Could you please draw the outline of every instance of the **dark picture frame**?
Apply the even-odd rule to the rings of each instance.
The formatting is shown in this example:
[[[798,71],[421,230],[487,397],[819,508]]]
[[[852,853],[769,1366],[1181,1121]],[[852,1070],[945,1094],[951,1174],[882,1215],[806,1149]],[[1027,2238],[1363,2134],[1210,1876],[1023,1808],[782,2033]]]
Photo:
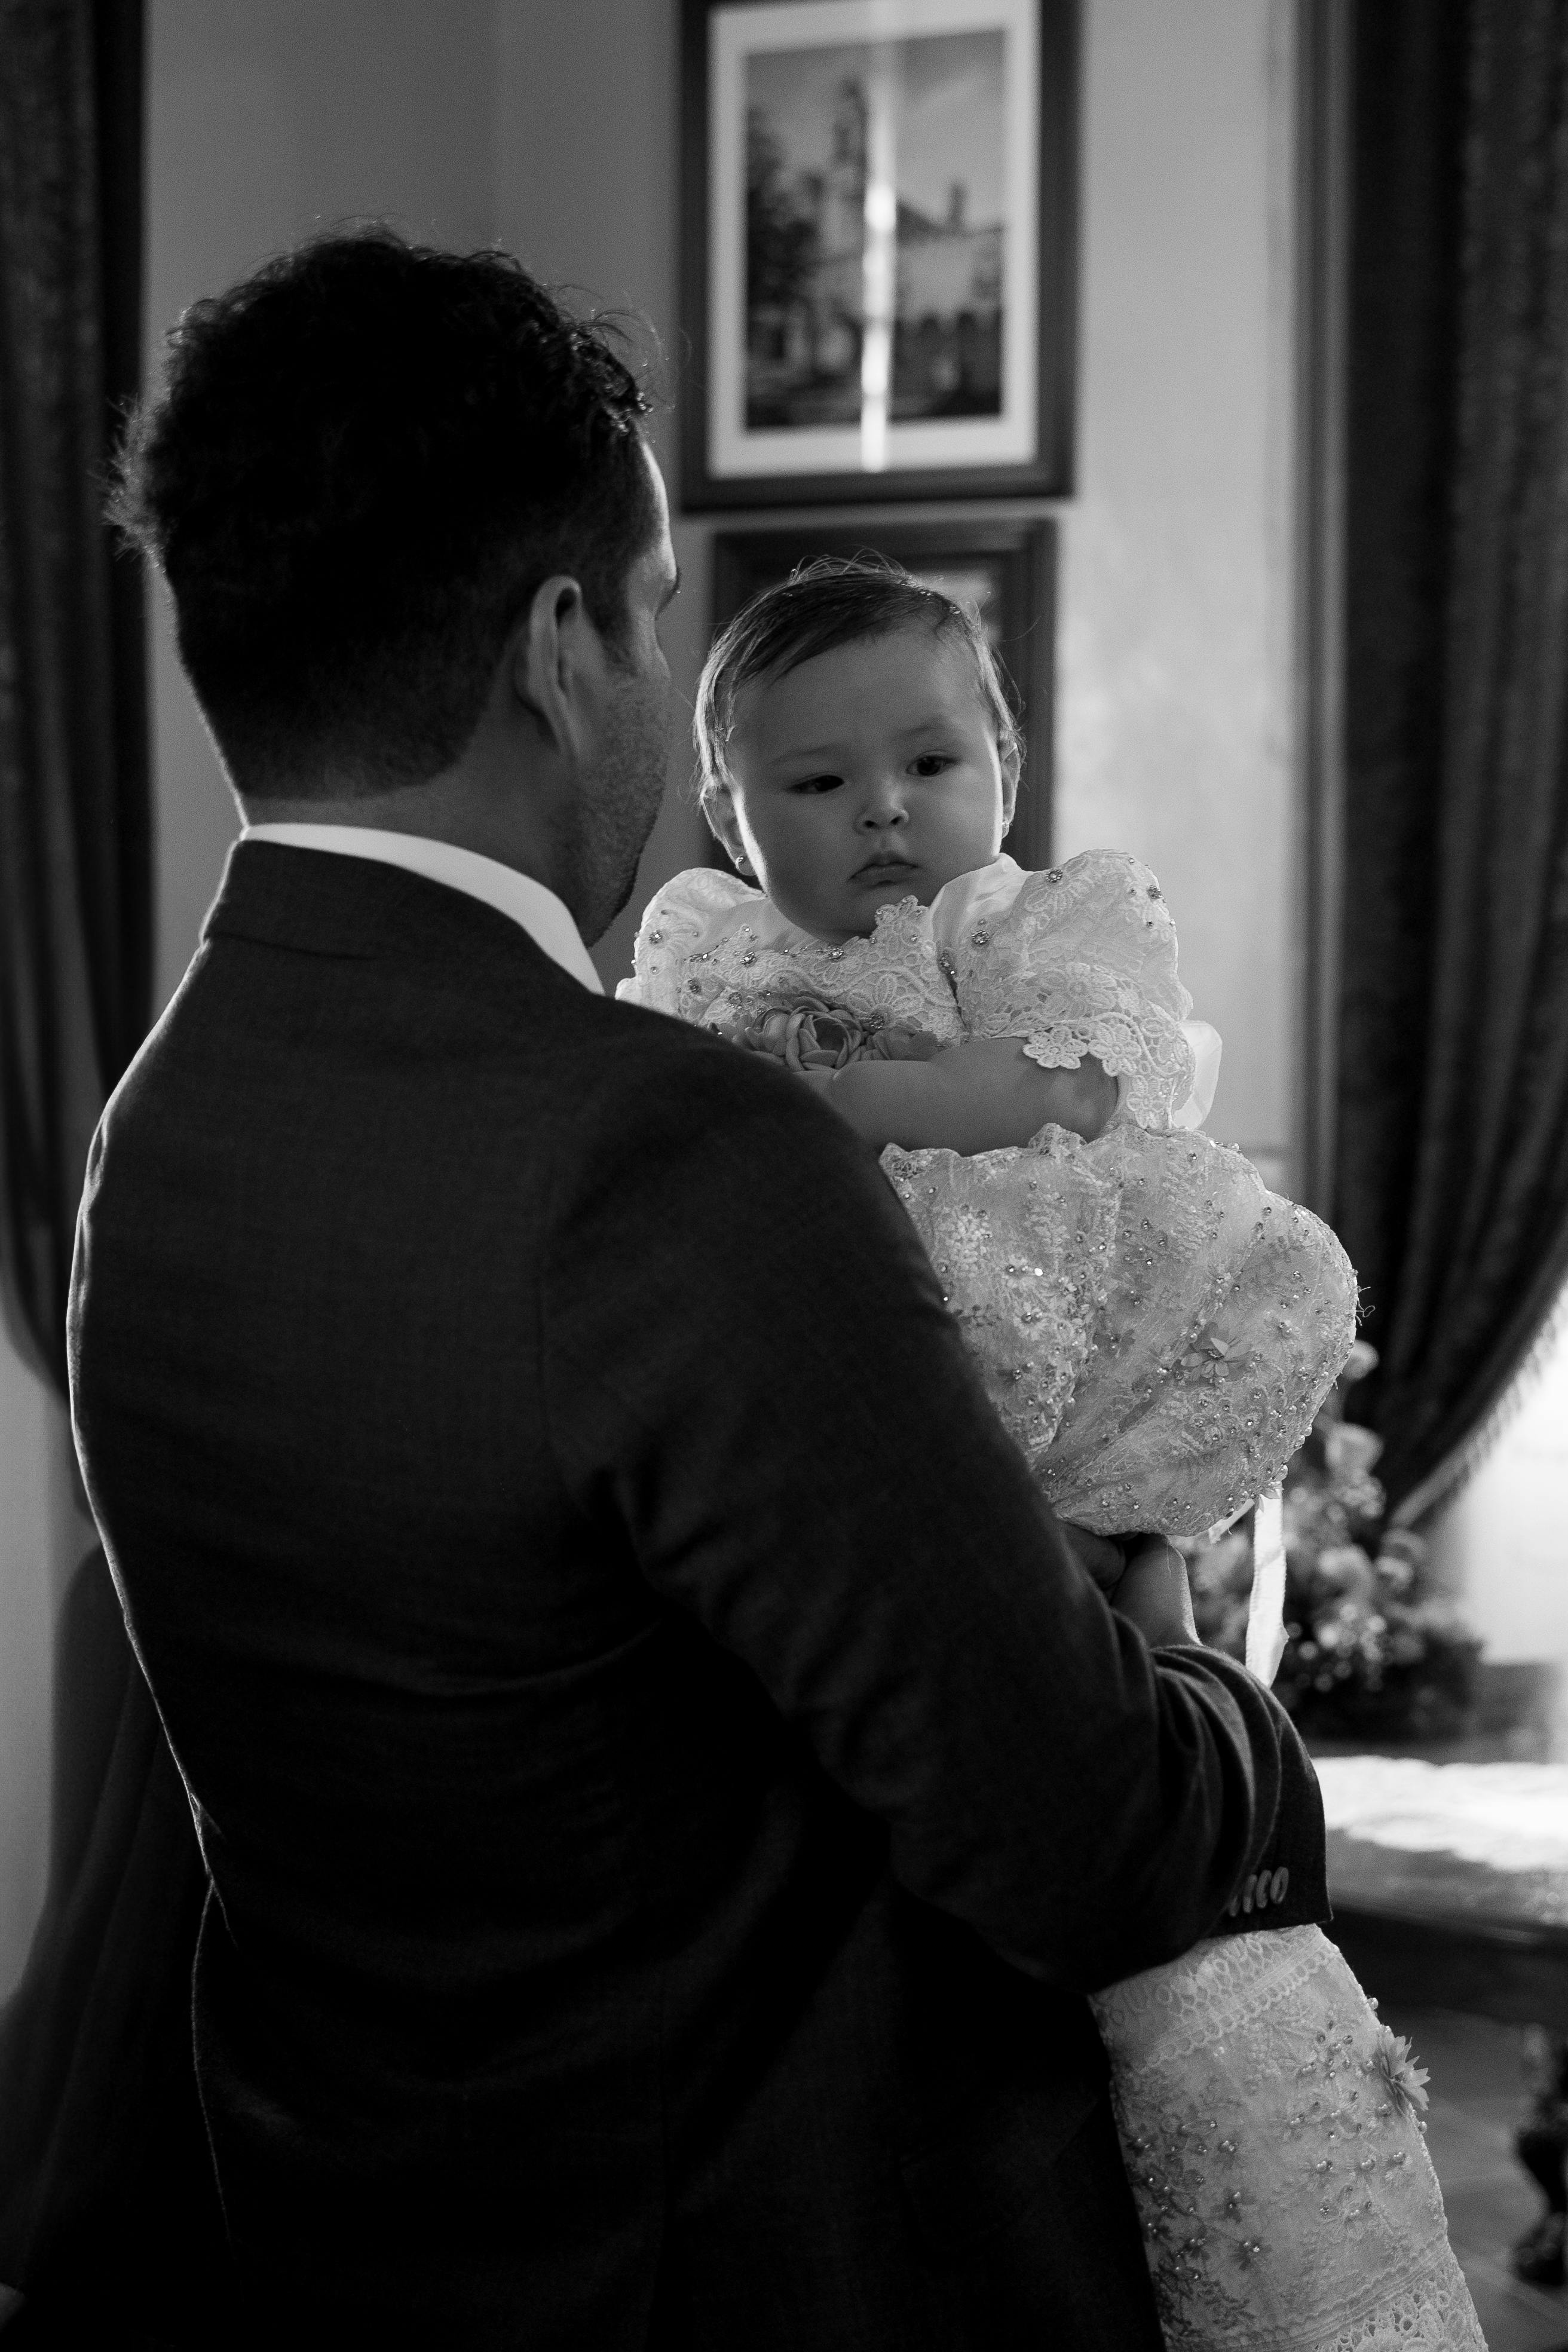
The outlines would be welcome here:
[[[715,634],[753,596],[816,557],[879,553],[962,594],[970,581],[986,583],[980,612],[1014,688],[1026,755],[1014,823],[1002,846],[1027,870],[1042,869],[1051,863],[1055,670],[1055,615],[1058,533],[1053,519],[984,518],[843,528],[805,526],[715,534],[712,546],[712,617]],[[723,849],[712,840],[710,863],[733,871]]]
[[[686,510],[1069,494],[1072,485],[1079,0],[682,0],[681,211],[681,495]],[[993,40],[1007,123],[1033,130],[997,142],[1004,194],[997,224],[967,222],[958,152],[945,215],[906,200],[900,172],[918,168],[936,186],[944,168],[930,140],[905,142],[914,163],[890,165],[883,437],[874,440],[868,409],[847,424],[845,403],[865,402],[871,276],[857,294],[856,272],[869,260],[874,227],[866,227],[861,256],[827,254],[823,173],[795,168],[796,153],[750,97],[763,63],[774,79],[798,58],[802,73],[841,46],[847,58],[942,55],[942,43]],[[853,123],[824,132],[821,91],[795,92],[787,123],[846,157],[834,237],[853,234],[855,153],[868,192],[871,131],[879,117],[862,86],[859,151]],[[1026,91],[1014,90],[1011,60],[1033,46],[1037,63]],[[979,115],[971,113],[967,154],[977,152]],[[759,301],[752,281],[771,278]]]

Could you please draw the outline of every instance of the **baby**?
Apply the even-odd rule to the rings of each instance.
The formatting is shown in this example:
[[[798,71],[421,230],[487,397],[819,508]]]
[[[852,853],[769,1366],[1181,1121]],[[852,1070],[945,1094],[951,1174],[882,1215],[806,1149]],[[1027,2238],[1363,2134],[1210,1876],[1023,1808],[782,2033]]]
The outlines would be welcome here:
[[[806,1070],[808,1080],[876,1146],[929,1251],[999,1409],[1059,1514],[1104,1535],[1143,1528],[1192,1537],[1240,1514],[1278,1483],[1353,1342],[1355,1279],[1334,1236],[1303,1211],[1270,1194],[1246,1159],[1200,1134],[1220,1052],[1177,980],[1174,928],[1153,877],[1131,856],[1101,851],[1034,875],[997,853],[1016,793],[1021,747],[990,647],[975,621],[947,599],[886,566],[820,564],[755,601],[713,648],[700,688],[697,724],[706,814],[748,883],[708,868],[679,875],[647,908],[628,995],[754,1045],[793,1041],[795,1064],[828,1061],[820,1032],[829,1008],[855,1016],[857,1043],[837,1029],[838,1068]]]
[[[1277,1485],[1352,1345],[1355,1279],[1333,1235],[1303,1210],[1269,1193],[1242,1155],[1201,1135],[1219,1054],[1177,980],[1173,926],[1152,876],[1129,856],[1099,851],[1033,875],[999,852],[1017,792],[1021,747],[994,659],[973,615],[894,566],[820,562],[754,600],[721,635],[704,668],[695,721],[706,816],[744,878],[702,867],[676,877],[646,910],[626,996],[779,1055],[882,1152],[1000,1412],[1059,1514],[1099,1533],[1194,1534],[1235,1517]],[[1426,2098],[1415,2072],[1318,1928],[1217,1937],[1096,2000],[1167,2338],[1174,2347],[1481,2346],[1415,2116]],[[1267,1678],[1279,1658],[1278,1608],[1269,1637],[1248,1645]]]

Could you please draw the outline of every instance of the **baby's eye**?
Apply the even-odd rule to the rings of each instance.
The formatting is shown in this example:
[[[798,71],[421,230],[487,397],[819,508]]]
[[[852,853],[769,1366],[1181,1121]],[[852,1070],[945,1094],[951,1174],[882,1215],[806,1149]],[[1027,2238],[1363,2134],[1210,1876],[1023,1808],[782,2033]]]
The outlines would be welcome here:
[[[917,757],[910,764],[912,772],[918,776],[933,778],[955,763],[948,754],[931,752]]]
[[[838,787],[843,780],[839,777],[831,773],[797,780],[787,788],[794,794],[816,794],[829,792]]]

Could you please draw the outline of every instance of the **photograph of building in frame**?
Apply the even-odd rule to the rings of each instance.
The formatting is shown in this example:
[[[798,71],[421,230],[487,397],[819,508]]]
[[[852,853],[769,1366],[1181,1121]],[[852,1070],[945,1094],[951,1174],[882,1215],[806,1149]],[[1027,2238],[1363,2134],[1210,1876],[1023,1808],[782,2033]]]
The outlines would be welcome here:
[[[1072,0],[686,0],[684,315],[693,357],[683,418],[688,508],[901,497],[1052,494],[1069,487],[1075,23]]]

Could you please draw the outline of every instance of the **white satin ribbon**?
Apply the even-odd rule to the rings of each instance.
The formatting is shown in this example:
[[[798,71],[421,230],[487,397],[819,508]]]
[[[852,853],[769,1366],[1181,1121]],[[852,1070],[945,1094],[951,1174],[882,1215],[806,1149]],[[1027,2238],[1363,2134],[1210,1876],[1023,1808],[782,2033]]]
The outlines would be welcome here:
[[[1286,1644],[1283,1618],[1286,1576],[1286,1557],[1283,1529],[1282,1491],[1277,1487],[1259,1498],[1255,1507],[1253,1535],[1253,1572],[1246,1639],[1246,1665],[1266,1687],[1272,1685]]]
[[[1194,1084],[1188,1097],[1173,1115],[1173,1125],[1179,1129],[1198,1129],[1208,1115],[1216,1089],[1223,1048],[1220,1034],[1207,1022],[1190,1019],[1180,1024],[1194,1054],[1195,1069]]]

